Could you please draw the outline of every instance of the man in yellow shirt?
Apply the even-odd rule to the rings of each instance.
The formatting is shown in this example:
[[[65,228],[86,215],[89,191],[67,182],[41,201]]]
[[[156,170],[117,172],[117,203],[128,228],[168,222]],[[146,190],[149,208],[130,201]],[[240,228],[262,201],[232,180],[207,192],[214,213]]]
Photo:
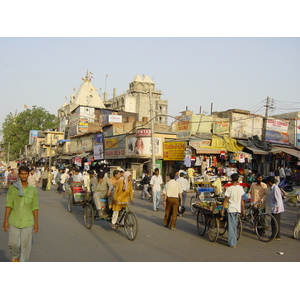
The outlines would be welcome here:
[[[256,181],[251,184],[249,192],[249,198],[253,200],[256,204],[261,204],[263,209],[265,208],[265,202],[267,198],[268,194],[268,189],[266,184],[262,182],[263,178],[264,177],[260,174],[257,174]]]

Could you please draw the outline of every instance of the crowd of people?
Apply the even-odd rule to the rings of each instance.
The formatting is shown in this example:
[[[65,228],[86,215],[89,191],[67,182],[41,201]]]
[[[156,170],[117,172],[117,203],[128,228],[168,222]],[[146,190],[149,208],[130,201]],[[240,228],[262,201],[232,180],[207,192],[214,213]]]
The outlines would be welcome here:
[[[56,190],[58,194],[66,193],[75,184],[80,184],[87,193],[92,193],[94,202],[99,216],[103,206],[102,200],[105,200],[105,209],[111,220],[111,228],[116,228],[119,212],[125,204],[129,202],[133,203],[133,184],[131,172],[120,169],[114,170],[111,176],[102,170],[88,170],[81,171],[77,169],[37,168],[29,168],[24,166],[15,169],[8,167],[2,174],[2,181],[9,186],[6,202],[6,208],[3,226],[3,231],[8,231],[8,228],[13,228],[9,232],[9,247],[14,261],[29,261],[32,234],[38,232],[38,209],[39,209],[37,188],[41,185],[41,190],[50,191],[52,185],[56,185]],[[236,234],[237,215],[245,211],[244,207],[245,191],[238,183],[242,181],[251,184],[246,197],[250,198],[264,209],[265,203],[269,201],[273,215],[278,223],[278,230],[275,240],[281,240],[280,231],[281,215],[284,211],[282,195],[278,183],[291,174],[287,172],[283,173],[282,168],[267,178],[267,183],[263,182],[264,177],[260,174],[255,174],[254,181],[250,180],[254,172],[248,173],[246,177],[241,177],[240,172],[236,172],[231,168],[230,176],[232,185],[225,190],[225,196],[221,215],[225,215],[225,209],[227,205],[228,233],[228,246],[235,248],[237,243]],[[164,212],[163,225],[172,230],[176,228],[177,216],[183,216],[185,209],[186,197],[189,190],[193,187],[194,183],[192,171],[183,167],[179,170],[171,172],[168,181],[164,182],[159,169],[155,169],[151,176],[149,171],[145,171],[142,177],[141,183],[143,187],[141,198],[146,199],[153,203],[153,211],[159,211],[162,197],[165,214]],[[298,235],[300,227],[300,222],[298,217],[294,235]],[[219,180],[218,188],[223,189]]]

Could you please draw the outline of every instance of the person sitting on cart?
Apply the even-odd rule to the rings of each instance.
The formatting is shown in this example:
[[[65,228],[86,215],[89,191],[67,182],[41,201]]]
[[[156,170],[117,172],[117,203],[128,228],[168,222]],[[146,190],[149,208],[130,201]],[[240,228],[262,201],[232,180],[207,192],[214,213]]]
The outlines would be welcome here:
[[[93,191],[93,199],[96,207],[98,211],[101,210],[102,206],[101,203],[101,199],[105,199],[107,200],[110,195],[113,188],[113,186],[108,177],[106,177],[103,171],[100,171],[98,174],[98,180],[93,182],[91,186],[91,190]]]
[[[238,218],[238,214],[242,211],[243,216],[245,211],[243,198],[244,192],[245,194],[243,187],[238,184],[239,176],[237,173],[231,174],[232,185],[227,188],[225,192],[225,197],[222,208],[221,212],[221,216],[223,217],[225,208],[228,204],[227,214],[228,234],[228,245],[233,248],[236,248],[237,240],[237,235],[236,231]]]

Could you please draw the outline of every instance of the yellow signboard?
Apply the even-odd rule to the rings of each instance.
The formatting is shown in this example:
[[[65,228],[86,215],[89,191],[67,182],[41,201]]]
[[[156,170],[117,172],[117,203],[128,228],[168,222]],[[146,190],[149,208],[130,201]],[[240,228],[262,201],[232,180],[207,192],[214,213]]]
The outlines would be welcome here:
[[[185,157],[185,142],[164,142],[163,147],[163,158],[164,160],[175,161],[183,161]]]

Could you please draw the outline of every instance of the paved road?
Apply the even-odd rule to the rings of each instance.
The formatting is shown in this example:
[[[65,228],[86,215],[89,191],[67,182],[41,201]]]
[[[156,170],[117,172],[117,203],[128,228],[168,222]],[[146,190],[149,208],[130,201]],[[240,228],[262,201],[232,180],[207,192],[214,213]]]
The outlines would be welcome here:
[[[39,190],[40,209],[39,214],[39,233],[34,236],[33,245],[30,260],[34,262],[252,262],[300,262],[300,240],[290,239],[297,208],[285,207],[286,211],[282,216],[282,241],[260,242],[252,230],[245,228],[236,249],[227,247],[227,235],[222,236],[214,243],[210,242],[206,233],[202,238],[198,235],[196,224],[196,215],[192,214],[187,204],[187,212],[177,222],[177,228],[172,231],[162,226],[164,213],[162,205],[160,211],[154,212],[150,203],[137,197],[141,192],[136,192],[135,203],[131,208],[137,215],[139,226],[138,237],[133,241],[129,241],[126,237],[123,229],[113,230],[107,221],[96,221],[90,230],[86,229],[83,222],[83,209],[75,206],[72,213],[67,212],[67,201],[65,197],[56,193],[54,188],[50,191]],[[10,261],[11,257],[7,247],[8,234],[0,230],[0,262]],[[5,203],[5,194],[1,194],[0,199],[0,222],[3,222]],[[284,252],[283,256],[277,253]]]

